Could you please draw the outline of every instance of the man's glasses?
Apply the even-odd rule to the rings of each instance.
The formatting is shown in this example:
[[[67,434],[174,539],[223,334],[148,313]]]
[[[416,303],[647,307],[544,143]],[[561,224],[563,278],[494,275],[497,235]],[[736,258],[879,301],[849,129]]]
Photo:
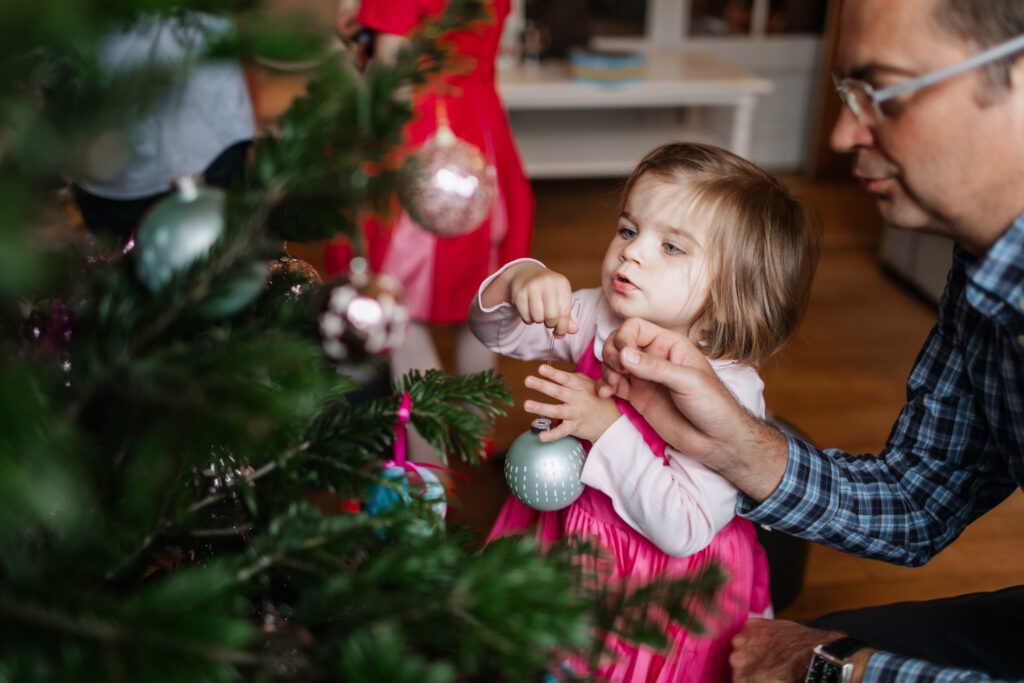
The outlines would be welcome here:
[[[1019,36],[970,57],[960,62],[893,86],[877,90],[868,83],[855,79],[842,77],[836,70],[832,74],[834,85],[841,99],[851,110],[862,125],[875,125],[885,118],[881,106],[885,102],[899,96],[934,84],[975,68],[1014,54],[1024,49],[1024,34]]]

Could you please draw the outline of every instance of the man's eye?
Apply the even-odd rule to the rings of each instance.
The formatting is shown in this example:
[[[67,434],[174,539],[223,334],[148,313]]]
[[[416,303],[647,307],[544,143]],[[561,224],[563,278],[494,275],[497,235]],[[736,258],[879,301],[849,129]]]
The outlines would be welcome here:
[[[900,96],[880,102],[878,106],[884,116],[889,117],[893,117],[897,115],[902,111],[906,104],[906,96]]]
[[[618,229],[619,236],[625,239],[633,239],[637,236],[637,232],[633,229],[629,227],[624,226],[620,226]]]

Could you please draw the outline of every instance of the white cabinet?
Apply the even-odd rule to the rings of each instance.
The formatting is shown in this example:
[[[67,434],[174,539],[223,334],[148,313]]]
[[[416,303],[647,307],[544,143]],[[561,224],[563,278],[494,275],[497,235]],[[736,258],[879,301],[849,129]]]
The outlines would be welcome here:
[[[705,141],[729,148],[743,156],[750,156],[756,99],[773,91],[771,83],[708,53],[677,49],[647,51],[641,78],[633,82],[609,85],[573,81],[566,62],[547,61],[538,66],[524,65],[500,70],[498,84],[528,175],[534,178],[559,177],[615,176],[628,174],[639,159],[654,146],[673,140]]]
[[[742,36],[690,36],[690,0],[648,0],[644,33],[639,36],[592,36],[592,48],[644,52],[649,66],[641,82],[612,88],[571,82],[566,63],[546,60],[540,67],[514,66],[499,70],[499,89],[509,110],[510,121],[530,177],[621,175],[627,172],[646,150],[675,138],[704,141],[722,145],[773,171],[800,171],[805,163],[811,134],[822,43],[821,35],[766,33],[768,0],[754,0],[751,34]]]

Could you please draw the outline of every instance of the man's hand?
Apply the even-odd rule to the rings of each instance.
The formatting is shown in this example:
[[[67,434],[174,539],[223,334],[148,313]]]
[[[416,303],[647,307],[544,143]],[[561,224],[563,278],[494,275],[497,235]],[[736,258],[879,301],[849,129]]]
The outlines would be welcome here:
[[[562,421],[555,428],[538,434],[538,439],[543,442],[551,441],[571,434],[592,442],[596,441],[621,414],[613,399],[598,397],[596,390],[596,382],[583,374],[566,372],[545,364],[539,367],[538,371],[545,379],[529,375],[524,382],[526,386],[562,402],[561,404],[548,404],[529,400],[524,403],[524,409],[528,412]]]
[[[748,414],[717,376],[698,347],[684,335],[664,329],[643,320],[632,318],[625,321],[607,340],[603,349],[603,378],[598,388],[600,396],[616,395],[629,401],[666,441],[681,452],[697,459],[729,480],[738,488],[756,500],[763,501],[774,491],[784,474],[788,457],[788,445],[783,435]],[[650,383],[656,383],[665,388],[654,387]]]
[[[732,640],[733,649],[729,658],[734,683],[790,683],[794,681],[803,681],[808,669],[813,649],[816,645],[843,637],[843,633],[817,630],[791,621],[753,618],[746,621],[742,629]]]

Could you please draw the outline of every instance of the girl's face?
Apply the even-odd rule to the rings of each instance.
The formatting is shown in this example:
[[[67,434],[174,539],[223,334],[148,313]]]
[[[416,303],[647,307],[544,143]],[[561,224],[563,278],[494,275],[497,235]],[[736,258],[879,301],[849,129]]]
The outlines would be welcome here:
[[[709,236],[708,220],[691,217],[691,195],[686,185],[674,180],[670,182],[646,173],[634,184],[619,220],[616,234],[608,248],[602,264],[602,289],[614,312],[621,317],[638,317],[684,334],[688,333],[692,320],[707,300],[710,286],[710,266],[706,249]]]

